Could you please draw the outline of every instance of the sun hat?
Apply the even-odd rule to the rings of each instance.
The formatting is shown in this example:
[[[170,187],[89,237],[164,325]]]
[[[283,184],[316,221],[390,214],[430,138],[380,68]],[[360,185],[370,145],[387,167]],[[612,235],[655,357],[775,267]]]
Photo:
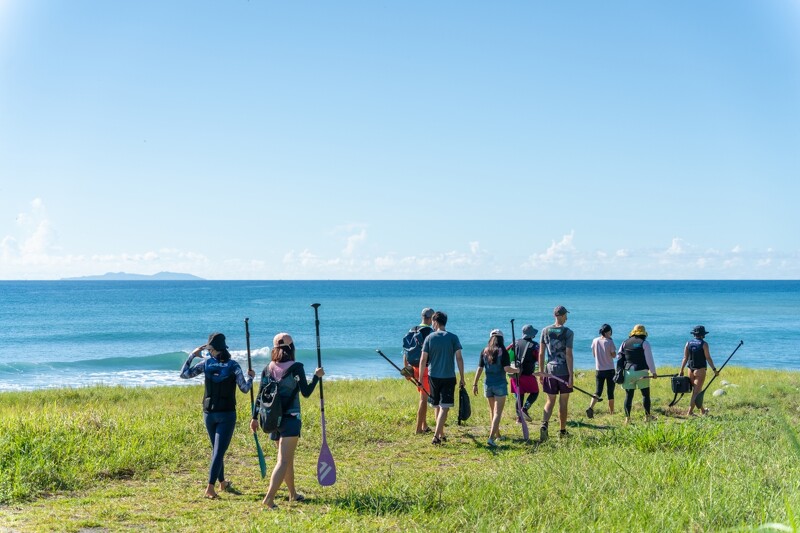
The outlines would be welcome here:
[[[523,326],[522,331],[523,336],[533,338],[538,332],[538,330],[531,325],[527,324]]]
[[[222,351],[224,349],[228,349],[228,346],[226,344],[226,339],[224,334],[218,332],[214,332],[209,335],[208,340],[206,347],[210,346],[211,347],[218,351]]]
[[[698,325],[693,328],[691,332],[693,335],[700,336],[704,336],[708,334],[709,333],[705,328],[703,325]]]
[[[644,325],[640,324],[636,324],[631,331],[629,335],[630,336],[648,336],[648,334]]]

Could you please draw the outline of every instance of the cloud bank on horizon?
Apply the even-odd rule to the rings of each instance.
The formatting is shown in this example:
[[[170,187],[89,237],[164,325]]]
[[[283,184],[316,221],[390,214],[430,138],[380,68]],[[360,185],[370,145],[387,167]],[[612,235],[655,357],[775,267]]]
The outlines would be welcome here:
[[[56,279],[123,271],[132,273],[183,272],[216,279],[800,279],[800,210],[800,2],[675,3],[515,2],[500,4],[339,2],[312,6],[268,1],[75,2],[0,0],[0,279]]]
[[[164,248],[124,253],[100,253],[89,256],[70,254],[58,246],[58,236],[48,217],[42,200],[37,198],[30,203],[31,210],[16,217],[18,236],[6,236],[1,243],[0,279],[15,279],[14,272],[29,273],[21,279],[52,279],[52,272],[58,272],[61,278],[121,271],[144,274],[166,271],[191,273],[208,279],[798,279],[800,275],[800,253],[788,254],[769,249],[748,251],[737,245],[728,251],[709,248],[676,237],[661,247],[611,250],[582,248],[575,245],[575,230],[553,241],[547,248],[524,255],[510,256],[497,250],[484,249],[478,241],[466,242],[462,247],[429,254],[405,255],[385,249],[381,255],[368,255],[361,248],[369,239],[367,227],[355,225],[334,229],[333,234],[342,247],[338,253],[328,256],[321,255],[308,248],[271,253],[269,259],[262,256],[216,258],[206,252]]]

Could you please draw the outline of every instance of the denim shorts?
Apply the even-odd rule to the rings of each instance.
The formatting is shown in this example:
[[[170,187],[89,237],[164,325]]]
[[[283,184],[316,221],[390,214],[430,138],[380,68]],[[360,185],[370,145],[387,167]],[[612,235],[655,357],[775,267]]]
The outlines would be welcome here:
[[[270,440],[277,441],[283,437],[298,437],[300,436],[302,424],[299,415],[296,416],[292,415],[284,415],[284,416],[278,429],[270,433]]]
[[[500,385],[492,385],[484,384],[484,392],[486,398],[497,397],[503,397],[508,395],[508,387],[507,383],[504,383]]]

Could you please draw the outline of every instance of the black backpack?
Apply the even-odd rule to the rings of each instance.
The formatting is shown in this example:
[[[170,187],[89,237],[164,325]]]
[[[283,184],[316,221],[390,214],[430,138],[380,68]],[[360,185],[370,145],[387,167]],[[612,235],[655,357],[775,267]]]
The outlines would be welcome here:
[[[415,367],[419,366],[422,352],[423,343],[426,337],[432,332],[432,327],[425,325],[419,325],[412,328],[407,332],[403,338],[402,344],[403,348],[403,352],[408,363]]]
[[[471,410],[470,397],[465,387],[461,386],[459,392],[458,419],[457,421],[458,425],[462,425],[462,423],[469,419],[471,415]]]
[[[280,426],[283,419],[285,408],[291,405],[299,390],[299,385],[296,385],[294,390],[290,396],[284,400],[280,399],[279,388],[280,381],[273,378],[269,372],[265,369],[262,373],[261,382],[258,395],[254,405],[254,416],[257,416],[259,425],[263,431],[269,433],[277,430]],[[292,376],[288,369],[283,379]]]
[[[520,339],[519,343],[525,343],[521,353],[518,357],[518,364],[521,369],[521,375],[533,375],[538,360],[539,346],[537,342],[524,339]]]

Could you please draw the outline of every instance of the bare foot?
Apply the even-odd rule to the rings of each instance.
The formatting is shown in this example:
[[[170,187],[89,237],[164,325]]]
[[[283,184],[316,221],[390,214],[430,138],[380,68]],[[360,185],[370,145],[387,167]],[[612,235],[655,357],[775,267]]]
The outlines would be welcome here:
[[[220,497],[219,496],[215,491],[211,490],[207,490],[204,495],[205,498],[212,499],[217,499]]]

